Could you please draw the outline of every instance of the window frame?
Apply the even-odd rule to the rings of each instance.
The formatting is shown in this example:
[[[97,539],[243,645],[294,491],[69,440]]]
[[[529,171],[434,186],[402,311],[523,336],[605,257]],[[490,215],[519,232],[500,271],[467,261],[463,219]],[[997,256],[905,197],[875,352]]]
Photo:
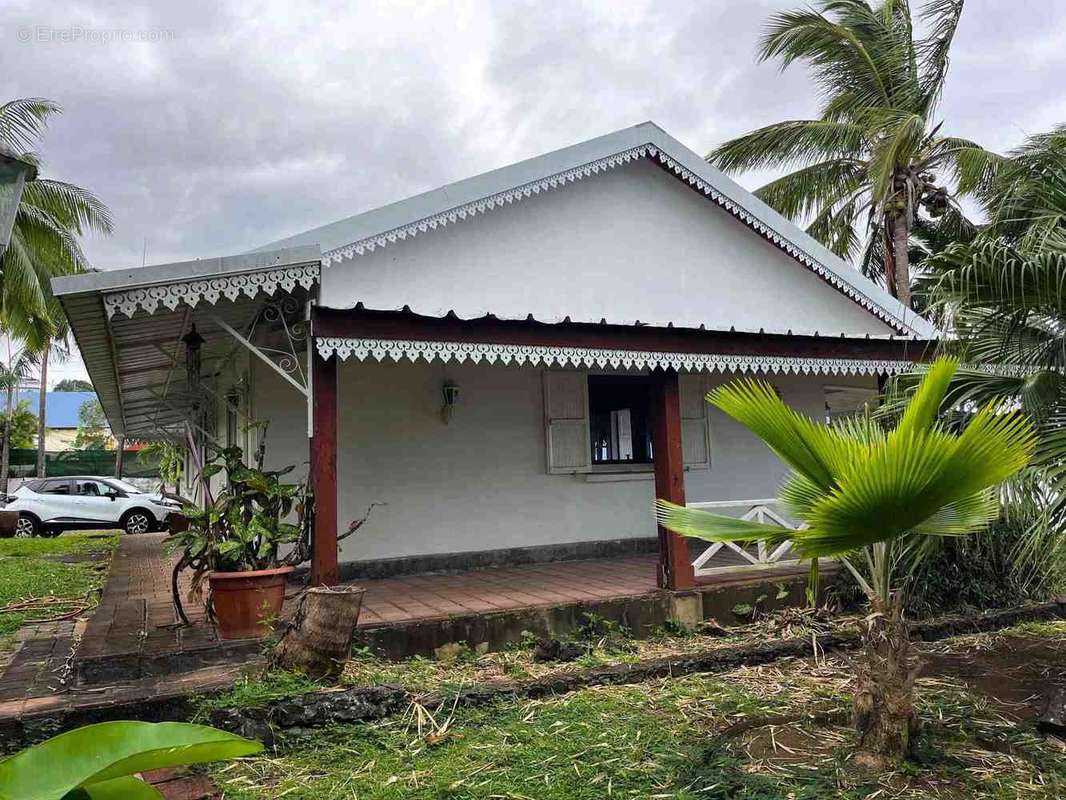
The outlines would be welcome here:
[[[68,478],[45,478],[38,490],[34,491],[39,494],[71,497],[75,496],[72,490],[72,479]],[[67,488],[66,492],[47,491],[47,487],[51,484],[65,484]]]
[[[548,474],[584,475],[587,482],[603,482],[613,480],[636,480],[650,478],[654,473],[654,460],[647,462],[596,463],[592,461],[591,411],[589,396],[589,378],[598,375],[622,377],[646,378],[651,376],[651,370],[624,372],[601,369],[585,369],[545,368],[543,372],[543,410],[545,430],[546,465]],[[552,422],[550,412],[552,376],[560,373],[581,374],[583,378],[585,444],[588,464],[582,466],[557,466],[553,465]],[[680,373],[679,390],[684,391],[682,384],[694,379],[698,380],[701,416],[685,416],[685,398],[681,398],[682,424],[697,421],[701,422],[706,458],[702,461],[685,461],[684,471],[711,469],[713,460],[713,439],[710,409],[704,398],[709,388],[709,376],[702,372]],[[576,422],[577,418],[569,418],[561,422]]]

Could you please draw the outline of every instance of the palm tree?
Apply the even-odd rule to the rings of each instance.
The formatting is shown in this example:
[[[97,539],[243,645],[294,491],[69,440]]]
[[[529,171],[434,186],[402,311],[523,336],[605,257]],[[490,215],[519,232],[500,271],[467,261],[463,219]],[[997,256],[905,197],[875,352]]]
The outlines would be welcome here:
[[[853,703],[855,724],[859,735],[859,763],[880,768],[907,756],[917,723],[913,705],[914,664],[905,623],[899,565],[908,562],[908,555],[941,537],[964,535],[983,528],[1000,513],[996,486],[1025,467],[1036,444],[1032,427],[1023,415],[992,403],[971,414],[960,434],[951,433],[937,419],[958,363],[943,358],[932,365],[894,429],[888,431],[869,415],[820,424],[790,409],[766,382],[748,379],[711,391],[708,401],[754,431],[792,471],[781,491],[781,501],[803,525],[796,531],[656,501],[660,524],[682,535],[713,541],[766,541],[773,546],[787,541],[801,558],[838,557],[865,593],[872,612],[862,623],[865,658],[858,671]]]
[[[0,449],[0,494],[6,495],[8,490],[9,476],[11,429],[15,395],[28,379],[37,363],[37,357],[35,353],[27,349],[13,350],[11,338],[7,336],[7,363],[0,363],[0,388],[4,393],[4,416],[2,449]]]
[[[970,366],[957,372],[948,396],[952,405],[981,404],[997,397],[1010,398],[1033,420],[1040,440],[1030,468],[1013,483],[1009,497],[1013,505],[1038,511],[1026,539],[1014,558],[1017,575],[1033,581],[1050,569],[1066,573],[1066,442],[1066,271],[1066,126],[1031,137],[990,173],[979,191],[989,223],[973,242],[953,244],[927,260],[920,290],[930,311],[947,335],[940,347]],[[889,402],[904,403],[921,373],[896,380]]]
[[[774,123],[724,143],[708,154],[707,161],[729,173],[761,168],[793,170],[757,190],[756,195],[789,219],[807,224],[807,232],[843,259],[859,259],[864,274],[882,279],[889,290],[905,304],[911,305],[909,239],[922,207],[946,236],[966,239],[973,230],[955,202],[955,193],[975,191],[999,159],[970,140],[942,135],[936,112],[947,73],[950,49],[963,8],[963,0],[930,0],[919,14],[927,35],[916,39],[908,0],[885,0],[876,6],[865,0],[817,0],[815,7],[775,14],[769,21],[759,47],[759,61],[778,59],[783,69],[798,61],[808,63],[822,99],[819,118]]]
[[[47,397],[48,387],[48,368],[51,357],[58,356],[61,361],[66,359],[71,354],[67,340],[69,332],[69,325],[64,315],[60,313],[54,318],[55,328],[53,341],[46,342],[40,354],[38,413],[37,418],[38,428],[36,470],[37,477],[45,477],[46,473]]]
[[[78,239],[90,230],[108,234],[113,229],[110,214],[105,205],[90,192],[65,182],[40,178],[26,185],[17,213],[10,243],[2,258],[2,282],[0,286],[0,324],[7,333],[23,340],[29,352],[39,354],[41,399],[39,409],[38,474],[43,475],[44,464],[45,394],[47,390],[47,369],[50,352],[55,342],[64,342],[68,329],[66,318],[51,291],[50,278],[83,272],[89,266]],[[24,98],[0,105],[0,140],[32,163],[39,163],[37,156],[30,151],[38,141],[50,117],[61,110],[57,104],[43,98]]]

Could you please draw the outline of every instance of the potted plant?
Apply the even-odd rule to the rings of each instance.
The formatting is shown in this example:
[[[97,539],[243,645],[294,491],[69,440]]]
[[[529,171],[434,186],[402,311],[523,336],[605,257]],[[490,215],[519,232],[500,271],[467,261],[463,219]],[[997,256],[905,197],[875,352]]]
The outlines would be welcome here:
[[[169,540],[171,549],[183,552],[174,572],[175,603],[183,620],[188,623],[177,590],[177,574],[185,568],[193,569],[192,594],[201,598],[205,578],[210,589],[206,608],[217,624],[223,639],[262,638],[268,631],[268,623],[280,614],[285,595],[287,576],[309,556],[309,501],[306,483],[284,483],[281,479],[295,467],[272,471],[263,469],[263,446],[259,447],[253,466],[246,465],[241,447],[229,447],[216,451],[199,470],[205,498],[204,506],[185,505],[186,530],[174,530]],[[210,478],[223,473],[225,480],[221,489],[213,493],[209,489]]]

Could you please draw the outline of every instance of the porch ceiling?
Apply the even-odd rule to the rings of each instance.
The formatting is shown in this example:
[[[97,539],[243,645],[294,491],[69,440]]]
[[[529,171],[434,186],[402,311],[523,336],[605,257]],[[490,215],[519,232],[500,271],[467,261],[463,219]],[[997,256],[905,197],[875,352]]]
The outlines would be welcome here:
[[[180,339],[194,326],[204,341],[201,347],[201,382],[207,386],[243,346],[219,323],[224,323],[246,337],[253,330],[267,336],[281,327],[279,320],[264,318],[266,305],[283,306],[289,319],[303,319],[312,290],[298,281],[263,279],[263,272],[276,276],[282,271],[318,266],[318,248],[296,248],[249,261],[246,257],[150,267],[139,270],[90,274],[55,282],[55,290],[71,322],[71,328],[96,391],[114,433],[130,439],[154,440],[178,435],[194,401],[186,377],[185,347]]]

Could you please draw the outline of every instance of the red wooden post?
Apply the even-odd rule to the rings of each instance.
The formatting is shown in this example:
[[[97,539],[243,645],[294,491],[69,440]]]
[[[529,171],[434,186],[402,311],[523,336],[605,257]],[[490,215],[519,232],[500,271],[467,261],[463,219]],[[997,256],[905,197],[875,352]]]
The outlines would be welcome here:
[[[685,504],[684,471],[678,374],[674,369],[656,370],[652,398],[653,450],[656,497],[680,504]],[[658,582],[660,587],[676,591],[692,590],[696,584],[685,538],[658,526],[659,552]]]
[[[337,356],[324,360],[313,347],[314,357],[312,376],[312,396],[311,478],[315,502],[315,509],[312,545],[311,586],[332,586],[338,582],[337,525],[338,516],[337,499]]]

